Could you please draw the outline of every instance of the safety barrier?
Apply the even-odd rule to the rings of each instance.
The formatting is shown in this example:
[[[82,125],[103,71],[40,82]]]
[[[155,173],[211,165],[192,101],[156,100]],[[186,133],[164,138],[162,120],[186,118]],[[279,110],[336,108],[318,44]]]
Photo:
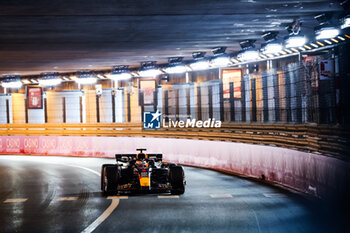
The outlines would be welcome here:
[[[341,157],[346,159],[350,150],[349,143],[349,131],[339,126],[328,126],[312,124],[247,124],[237,123],[223,124],[221,128],[164,128],[157,130],[143,130],[141,123],[100,123],[96,124],[6,124],[0,125],[0,135],[44,135],[48,136],[52,135],[69,136],[112,136],[116,137],[125,136],[155,137],[170,138],[195,139],[212,140],[238,142],[256,144],[272,145],[312,152],[314,152]]]
[[[186,139],[139,137],[112,137],[78,136],[0,136],[0,154],[41,155],[59,155],[70,156],[103,157],[113,158],[116,153],[135,153],[137,148],[146,148],[149,153],[163,153],[163,158],[167,161],[236,173],[251,177],[260,178],[270,182],[278,183],[321,198],[335,197],[340,200],[348,198],[350,191],[350,163],[344,161],[337,158],[284,148],[261,145],[255,145],[243,143]]]

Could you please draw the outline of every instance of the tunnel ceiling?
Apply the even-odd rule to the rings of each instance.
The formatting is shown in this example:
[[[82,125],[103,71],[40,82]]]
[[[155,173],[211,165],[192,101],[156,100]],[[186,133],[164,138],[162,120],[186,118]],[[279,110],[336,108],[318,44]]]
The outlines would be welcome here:
[[[191,53],[195,51],[207,51],[210,56],[212,47],[227,46],[229,51],[240,51],[239,41],[246,39],[258,39],[257,44],[262,42],[261,35],[267,31],[280,31],[280,37],[286,35],[285,27],[297,19],[303,22],[302,29],[304,34],[313,36],[313,27],[319,23],[313,17],[319,13],[328,12],[341,13],[343,9],[338,1],[311,0],[297,1],[262,0],[223,0],[219,1],[211,0],[179,0],[175,1],[157,0],[39,0],[32,1],[24,0],[0,1],[0,74],[37,74],[41,72],[57,71],[61,72],[85,69],[92,69],[109,68],[114,65],[137,65],[142,61],[151,61],[166,62],[168,57],[183,56],[187,59],[191,59]]]

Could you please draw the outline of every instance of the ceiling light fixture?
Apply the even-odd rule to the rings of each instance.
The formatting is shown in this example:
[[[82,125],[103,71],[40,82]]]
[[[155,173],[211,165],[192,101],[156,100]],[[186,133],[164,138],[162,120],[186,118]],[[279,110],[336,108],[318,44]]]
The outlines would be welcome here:
[[[44,86],[56,86],[62,83],[62,79],[59,78],[59,73],[55,72],[50,72],[52,73],[43,73],[42,72],[41,77],[38,81],[39,85]]]
[[[196,61],[196,59],[194,62],[190,64],[190,66],[193,71],[197,71],[209,69],[209,64],[208,60],[204,59],[201,59]]]
[[[258,50],[256,49],[254,44],[256,40],[246,40],[240,42],[240,45],[242,49],[238,54],[237,57],[237,59],[243,62],[249,61],[253,61],[259,59],[260,55]]]
[[[274,54],[279,53],[282,51],[283,47],[281,43],[277,41],[278,32],[274,31],[273,31],[263,34],[262,36],[266,42],[267,43],[262,44],[261,47],[261,52],[264,54]]]
[[[305,45],[307,41],[306,37],[300,33],[301,31],[301,27],[302,23],[298,20],[294,20],[292,24],[291,24],[285,29],[288,31],[289,35],[284,38],[285,48],[293,48],[300,47]]]
[[[340,34],[340,30],[334,27],[323,27],[316,30],[315,31],[316,36],[316,40],[321,40],[330,39],[336,37]]]
[[[148,62],[142,62],[141,64],[141,68],[138,73],[140,77],[155,77],[161,74],[162,73],[158,68],[155,61],[150,61]]]
[[[340,30],[338,28],[334,23],[334,19],[333,14],[329,13],[324,13],[313,17],[319,22],[319,26],[318,26],[314,28],[316,37],[315,35],[316,40],[323,40],[330,39],[336,37],[340,34]],[[337,23],[338,24],[339,20]]]
[[[85,85],[94,84],[97,82],[97,79],[92,77],[88,78],[79,78],[75,80],[75,82],[81,85]]]
[[[226,47],[219,47],[212,50],[213,54],[214,52],[214,56],[210,61],[210,65],[217,68],[222,67],[226,67],[232,64],[230,60],[230,57],[225,53]]]
[[[222,54],[224,55],[219,55],[212,58],[211,63],[210,61],[211,66],[216,67],[225,67],[230,65],[231,63],[229,56],[226,54]]]
[[[292,36],[288,36],[285,40],[285,47],[288,48],[293,48],[300,47],[306,44],[307,40],[305,36],[303,35],[290,35]]]
[[[62,80],[60,79],[42,79],[40,80],[39,81],[39,85],[44,86],[56,86],[60,84],[61,84]]]
[[[8,75],[4,76],[4,78],[1,82],[1,86],[4,88],[21,88],[23,84],[18,76],[6,76]]]
[[[268,42],[270,43],[263,44],[261,49],[262,53],[267,54],[274,54],[278,53],[282,51],[283,47],[281,44],[282,43],[274,42]]]
[[[169,64],[168,67],[165,68],[164,71],[169,74],[176,74],[183,73],[187,72],[187,70],[186,66],[182,63],[183,57],[175,57],[173,58],[169,58],[168,60]]]
[[[209,60],[204,57],[206,53],[204,52],[195,52],[191,54],[193,55],[194,61],[189,65],[193,71],[197,71],[209,69]]]
[[[77,77],[74,81],[80,85],[84,85],[95,84],[97,81],[97,79],[95,75],[90,71],[78,71],[77,73],[78,79]]]
[[[110,74],[108,75],[108,79],[109,78],[115,81],[127,80],[132,78],[132,76],[129,70],[128,66],[124,65],[120,65],[122,66],[116,66],[114,67],[114,71]]]
[[[237,56],[237,59],[244,62],[246,61],[250,61],[257,60],[260,56],[259,57],[259,52],[257,50],[253,49],[242,50]]]

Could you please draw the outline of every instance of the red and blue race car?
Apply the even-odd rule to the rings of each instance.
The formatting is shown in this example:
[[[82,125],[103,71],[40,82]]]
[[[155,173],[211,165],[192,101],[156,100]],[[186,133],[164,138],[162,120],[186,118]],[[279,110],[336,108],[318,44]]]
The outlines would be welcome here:
[[[106,164],[102,165],[101,174],[101,189],[104,194],[116,193],[125,191],[126,192],[137,192],[141,191],[150,192],[169,192],[177,195],[185,193],[185,183],[186,185],[184,170],[182,166],[172,163],[166,163],[162,161],[162,154],[147,154],[143,152],[147,149],[136,149],[140,152],[136,154],[115,154],[117,164]]]

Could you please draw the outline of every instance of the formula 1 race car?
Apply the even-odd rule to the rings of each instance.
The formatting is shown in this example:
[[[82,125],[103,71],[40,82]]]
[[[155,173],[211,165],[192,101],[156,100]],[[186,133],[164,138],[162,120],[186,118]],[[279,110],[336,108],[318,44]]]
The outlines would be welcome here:
[[[117,164],[106,164],[102,165],[101,174],[101,189],[104,194],[115,193],[122,191],[139,192],[137,191],[158,192],[170,192],[177,195],[185,193],[185,179],[183,167],[172,163],[162,162],[162,154],[146,154],[142,152],[147,149],[137,149],[138,154],[115,154]]]

